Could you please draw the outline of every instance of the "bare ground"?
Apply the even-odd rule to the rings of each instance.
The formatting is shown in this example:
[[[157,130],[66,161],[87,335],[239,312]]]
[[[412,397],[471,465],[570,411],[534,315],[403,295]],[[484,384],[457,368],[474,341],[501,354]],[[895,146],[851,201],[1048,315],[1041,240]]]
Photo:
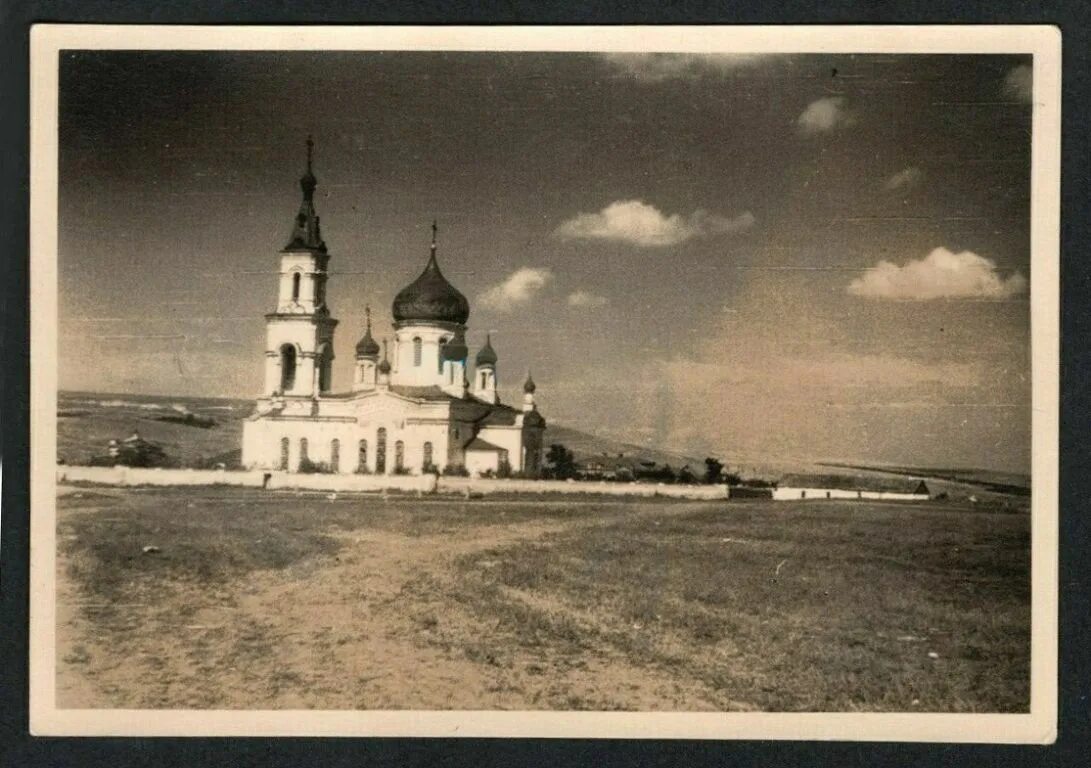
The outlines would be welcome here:
[[[807,709],[928,709],[970,711],[1025,709],[1029,589],[1024,587],[1025,515],[910,510],[894,505],[823,505],[806,506],[793,533],[787,507],[651,501],[464,500],[303,495],[225,489],[77,490],[58,500],[58,706],[69,708],[574,709],[679,710]],[[980,556],[945,573],[927,552],[976,547]],[[835,538],[854,543],[828,561],[804,550]],[[841,589],[839,609],[821,603],[830,586]],[[900,543],[890,538],[907,525],[913,530]],[[925,575],[914,575],[914,555]],[[817,561],[813,574],[800,563]],[[836,524],[840,533],[818,535]]]

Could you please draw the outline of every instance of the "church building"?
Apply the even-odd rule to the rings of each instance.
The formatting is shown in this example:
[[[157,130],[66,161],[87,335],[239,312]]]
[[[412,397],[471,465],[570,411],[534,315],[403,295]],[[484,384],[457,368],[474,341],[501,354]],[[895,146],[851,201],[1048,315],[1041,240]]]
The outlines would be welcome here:
[[[249,468],[289,471],[323,470],[341,473],[408,474],[463,468],[471,474],[539,471],[542,460],[542,442],[545,422],[535,406],[535,385],[528,372],[519,408],[501,402],[498,393],[498,357],[488,336],[469,370],[466,336],[470,308],[467,299],[443,275],[437,262],[436,227],[433,223],[431,249],[423,272],[392,301],[393,344],[373,338],[370,308],[362,337],[356,345],[351,389],[335,392],[332,374],[334,332],[338,324],[326,302],[329,259],[313,200],[317,182],[312,170],[313,142],[307,139],[307,170],[300,182],[303,198],[286,246],[280,251],[280,277],[276,310],[266,315],[265,384],[254,414],[243,423],[242,464]]]

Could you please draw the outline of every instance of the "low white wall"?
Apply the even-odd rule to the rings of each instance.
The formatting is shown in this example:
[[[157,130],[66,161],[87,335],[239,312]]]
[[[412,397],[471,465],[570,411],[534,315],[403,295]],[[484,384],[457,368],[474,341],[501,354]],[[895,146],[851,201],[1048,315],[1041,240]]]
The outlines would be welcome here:
[[[926,494],[921,494],[881,491],[811,488],[784,487],[773,489],[773,500],[799,500],[848,499],[918,501],[927,501],[930,497]]]
[[[84,482],[120,486],[198,486],[217,485],[334,491],[370,491],[397,490],[424,493],[440,492],[457,493],[535,493],[600,494],[613,496],[660,497],[706,500],[728,499],[728,488],[722,485],[661,485],[655,484],[449,477],[437,477],[431,474],[406,475],[305,474],[280,472],[177,469],[152,469],[121,467],[94,467],[63,465],[57,468],[57,482]]]
[[[397,490],[430,493],[436,490],[437,479],[433,474],[417,475],[365,475],[335,474],[306,474],[274,472],[266,488],[275,489],[285,488],[292,489],[305,489],[335,491],[370,491]]]
[[[439,478],[438,488],[439,492],[505,493],[540,493],[599,494],[615,496],[662,497],[697,499],[726,499],[728,495],[727,487],[722,485],[663,485],[582,481],[507,479],[450,477],[444,476]]]
[[[58,467],[57,482],[86,482],[124,486],[144,485],[173,486],[223,485],[261,487],[263,480],[263,473],[256,471],[241,472],[237,471],[182,469],[158,469],[123,467],[93,467],[64,465]]]

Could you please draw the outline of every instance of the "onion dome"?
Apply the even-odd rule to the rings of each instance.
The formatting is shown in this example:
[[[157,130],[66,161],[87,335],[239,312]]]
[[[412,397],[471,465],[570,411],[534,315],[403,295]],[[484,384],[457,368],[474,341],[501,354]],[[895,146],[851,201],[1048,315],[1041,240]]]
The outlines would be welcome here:
[[[371,330],[371,320],[370,307],[365,308],[366,318],[366,330],[364,335],[357,343],[355,347],[356,358],[373,358],[377,357],[380,351],[380,347],[373,337]]]
[[[469,317],[469,302],[441,273],[436,258],[436,226],[433,222],[433,237],[429,261],[420,276],[408,286],[398,293],[393,303],[392,314],[395,320],[401,322],[444,322],[464,325]]]
[[[469,351],[462,336],[459,334],[442,346],[440,350],[441,358],[446,361],[464,361],[468,355]]]
[[[391,371],[391,365],[388,359],[386,342],[384,339],[383,346],[383,358],[378,367],[378,373],[388,375]]]
[[[498,359],[495,351],[491,345],[491,334],[487,334],[486,343],[479,351],[476,356],[476,366],[495,366]]]
[[[523,386],[524,393],[529,394],[533,394],[536,390],[536,385],[532,378],[530,373],[528,370],[528,375],[526,380]]]

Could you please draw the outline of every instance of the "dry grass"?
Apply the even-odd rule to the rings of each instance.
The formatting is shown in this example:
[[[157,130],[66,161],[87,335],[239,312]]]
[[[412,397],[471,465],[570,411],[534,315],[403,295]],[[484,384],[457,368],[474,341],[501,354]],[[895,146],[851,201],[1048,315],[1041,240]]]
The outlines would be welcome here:
[[[62,706],[190,707],[699,709],[951,711],[1027,711],[1029,680],[1029,521],[1025,513],[990,514],[959,506],[932,504],[608,501],[527,499],[494,501],[282,494],[236,489],[84,490],[59,501],[60,564],[58,694]]]

